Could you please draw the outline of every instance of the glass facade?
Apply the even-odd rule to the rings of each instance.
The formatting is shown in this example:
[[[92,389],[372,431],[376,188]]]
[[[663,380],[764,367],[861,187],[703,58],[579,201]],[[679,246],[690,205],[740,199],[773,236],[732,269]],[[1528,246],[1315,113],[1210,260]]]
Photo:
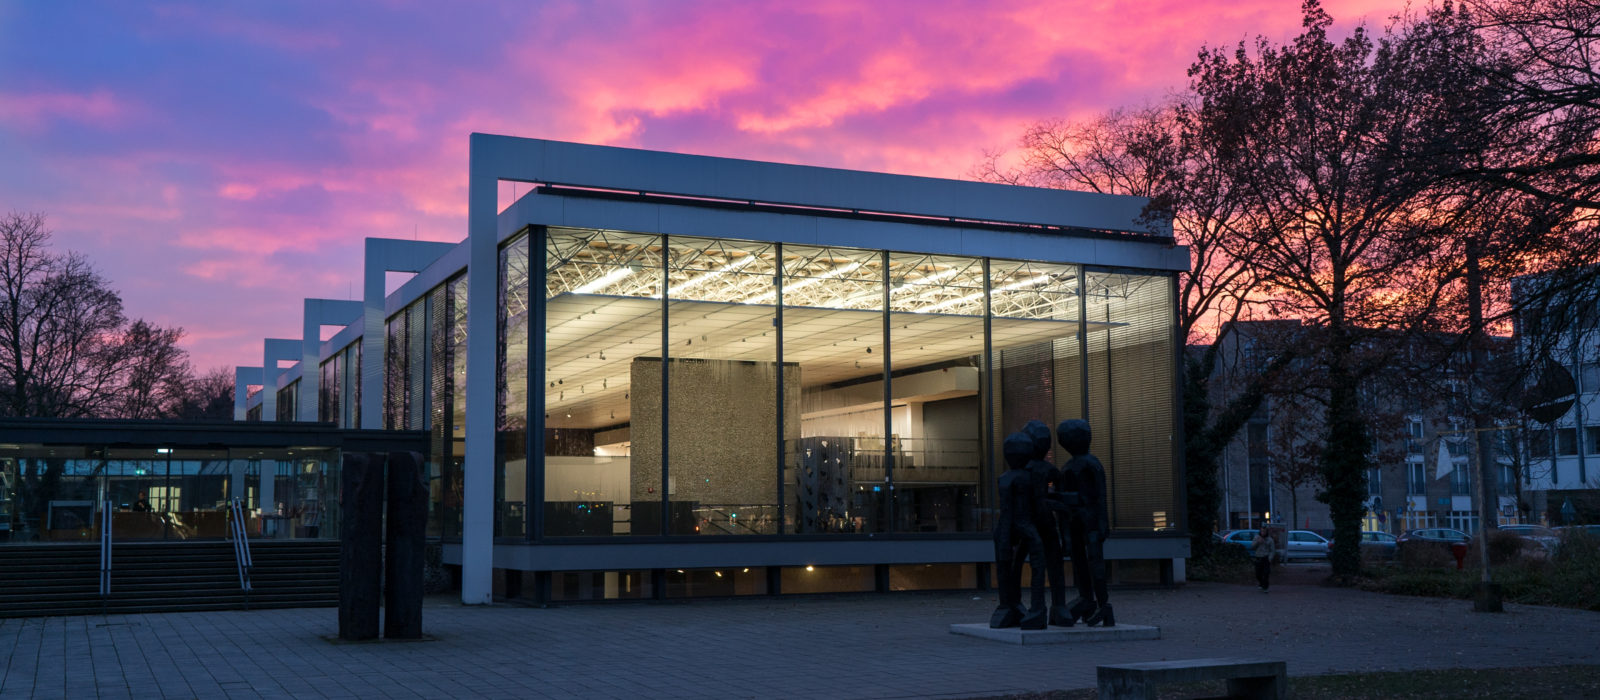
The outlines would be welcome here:
[[[522,235],[503,246],[500,252],[499,276],[502,283],[499,287],[497,333],[499,357],[498,362],[496,406],[496,474],[494,536],[523,537],[527,532],[527,460],[529,359],[528,348],[531,309],[529,303],[529,237]]]
[[[112,532],[117,540],[160,540],[221,539],[227,535],[229,499],[238,495],[249,513],[246,531],[252,536],[284,539],[337,537],[337,489],[340,451],[330,448],[258,449],[254,448],[208,449],[9,444],[0,446],[0,488],[6,507],[0,509],[0,542],[20,543],[98,540],[103,513],[110,503]],[[258,485],[263,466],[274,478],[273,504],[263,510]]]
[[[545,238],[545,320],[543,460],[544,535],[553,536],[658,535],[667,530],[693,529],[696,519],[679,505],[664,511],[662,494],[673,485],[660,469],[664,429],[660,400],[662,388],[668,386],[662,367],[664,302],[661,295],[665,273],[659,237],[609,232],[554,231]],[[654,459],[640,459],[640,451],[653,451]]]
[[[461,465],[464,453],[465,299],[466,287],[464,274],[434,288],[389,319],[385,328],[384,425],[386,429],[427,431],[430,435],[428,462],[430,501],[428,532],[431,536],[459,536],[461,511]]]
[[[318,396],[318,421],[332,423],[343,428],[360,428],[361,410],[361,343],[356,341],[337,352],[320,366],[321,377]]]
[[[296,379],[283,388],[279,389],[276,395],[276,404],[275,411],[277,422],[295,421],[295,412],[297,404],[300,381]]]
[[[1094,450],[1107,467],[1113,525],[1128,532],[1178,529],[1175,475],[1175,322],[1173,278],[1168,274],[1142,274],[1036,262],[594,230],[535,228],[502,246],[496,535],[514,537],[904,533],[981,533],[990,529],[999,439],[1028,421],[1088,417],[1095,430]],[[529,426],[529,381],[544,385],[542,425]],[[525,503],[542,501],[542,531],[530,528]],[[530,305],[528,290],[542,282],[545,296]],[[544,338],[529,335],[530,324],[543,322]]]

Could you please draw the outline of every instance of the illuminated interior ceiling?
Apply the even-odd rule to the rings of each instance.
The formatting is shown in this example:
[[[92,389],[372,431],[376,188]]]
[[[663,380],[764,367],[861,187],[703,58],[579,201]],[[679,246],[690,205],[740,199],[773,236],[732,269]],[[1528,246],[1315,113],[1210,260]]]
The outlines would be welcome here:
[[[985,295],[985,270],[981,258],[898,253],[825,246],[783,245],[726,239],[660,236],[612,231],[551,228],[545,238],[547,316],[546,401],[547,427],[599,428],[629,422],[628,381],[633,357],[661,357],[661,296],[667,295],[672,357],[773,363],[776,307],[781,280],[785,363],[799,364],[803,386],[812,387],[881,373],[884,295],[887,290],[894,368],[916,367],[980,354],[985,302],[992,313],[993,344],[997,349],[1071,336],[1077,332],[1079,267],[1068,264],[991,260]],[[1088,319],[1101,318],[1107,301],[1128,298],[1139,286],[1161,278],[1091,272],[1086,278]],[[526,313],[527,256],[509,259],[507,308],[513,316]],[[525,373],[512,370],[508,375],[511,396],[523,396]],[[1121,324],[1090,322],[1090,333]]]
[[[843,309],[874,309],[883,306],[884,280],[888,280],[889,307],[892,311],[981,315],[984,307],[984,268],[980,258],[896,253],[885,258],[879,251],[837,247],[785,245],[781,257],[773,243],[675,237],[664,247],[660,237],[621,232],[554,229],[547,239],[546,296],[554,298],[564,293],[660,298],[665,285],[667,297],[770,306],[779,296],[773,279],[781,275],[784,306]],[[1016,318],[1061,318],[1077,316],[1078,267],[1071,265],[996,260],[991,264],[989,302],[994,315]],[[508,278],[526,280],[526,270],[509,270]],[[1091,288],[1090,298],[1103,290]]]
[[[661,300],[648,298],[563,294],[547,301],[546,395],[547,427],[595,428],[627,423],[629,416],[628,385],[633,357],[661,357]],[[883,314],[874,310],[786,307],[783,311],[784,363],[798,363],[803,384],[808,387],[881,374]],[[668,303],[673,356],[735,361],[774,362],[776,333],[773,306],[676,299]],[[892,362],[897,369],[921,366],[978,354],[982,344],[982,318],[969,315],[891,314]],[[998,349],[1075,335],[1076,320],[994,318],[991,324],[994,348]],[[1088,331],[1104,330],[1115,324],[1089,323]]]

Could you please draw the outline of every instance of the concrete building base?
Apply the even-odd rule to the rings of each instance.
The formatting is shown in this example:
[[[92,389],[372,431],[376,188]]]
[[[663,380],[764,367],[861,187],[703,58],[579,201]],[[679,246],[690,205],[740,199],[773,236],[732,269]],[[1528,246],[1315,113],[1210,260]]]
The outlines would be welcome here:
[[[1041,630],[1023,630],[1016,628],[992,629],[985,623],[950,624],[950,633],[1021,645],[1032,645],[1143,640],[1160,639],[1160,627],[1120,624],[1110,627],[1051,627]]]

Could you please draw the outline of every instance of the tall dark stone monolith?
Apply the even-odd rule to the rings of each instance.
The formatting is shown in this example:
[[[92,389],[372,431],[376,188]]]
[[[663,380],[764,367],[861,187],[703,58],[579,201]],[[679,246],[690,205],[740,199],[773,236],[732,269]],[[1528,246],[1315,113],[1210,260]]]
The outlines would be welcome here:
[[[393,452],[388,457],[388,516],[386,520],[386,565],[384,636],[391,639],[418,639],[422,637],[422,609],[426,512],[428,497],[422,456],[415,452]]]
[[[381,585],[385,456],[381,453],[345,453],[342,460],[340,503],[341,531],[339,637],[344,640],[355,641],[375,639],[379,633],[379,605],[381,598]]]

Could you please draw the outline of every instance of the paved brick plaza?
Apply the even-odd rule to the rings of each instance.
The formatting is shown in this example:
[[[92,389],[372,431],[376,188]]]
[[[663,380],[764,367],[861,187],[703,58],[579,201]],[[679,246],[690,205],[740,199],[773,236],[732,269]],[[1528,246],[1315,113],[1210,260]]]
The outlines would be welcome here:
[[[1498,615],[1471,614],[1471,602],[1399,597],[1306,585],[1282,585],[1265,596],[1250,586],[1192,583],[1177,591],[1114,591],[1120,622],[1160,625],[1163,639],[1087,645],[1020,647],[951,635],[949,623],[987,619],[993,600],[955,593],[873,595],[572,606],[542,610],[511,606],[470,608],[430,599],[424,624],[436,642],[333,644],[323,638],[336,632],[335,609],[99,616],[0,620],[0,697],[623,697],[748,698],[959,697],[1093,686],[1095,664],[1228,655],[1264,655],[1288,660],[1290,676],[1360,670],[1600,663],[1600,613],[1515,605]]]

